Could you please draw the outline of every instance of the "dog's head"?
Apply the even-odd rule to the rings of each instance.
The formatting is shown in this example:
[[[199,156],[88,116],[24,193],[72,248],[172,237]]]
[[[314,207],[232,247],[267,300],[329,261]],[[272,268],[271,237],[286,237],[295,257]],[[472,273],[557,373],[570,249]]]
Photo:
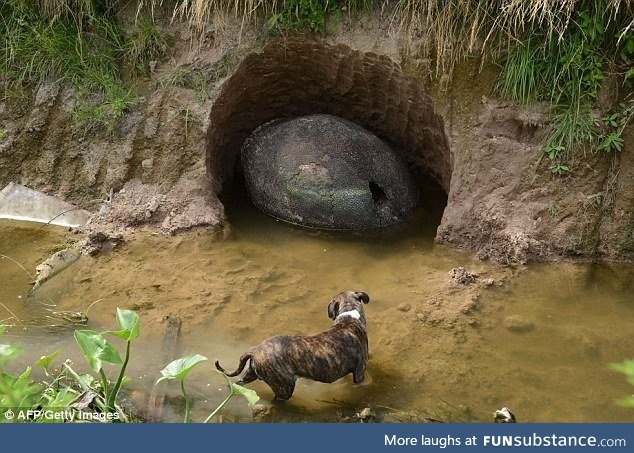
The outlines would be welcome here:
[[[370,300],[368,295],[364,292],[358,291],[347,291],[337,294],[331,301],[328,306],[328,314],[329,318],[333,319],[335,324],[348,317],[351,317],[360,321],[365,329],[366,323],[363,305],[369,303]]]

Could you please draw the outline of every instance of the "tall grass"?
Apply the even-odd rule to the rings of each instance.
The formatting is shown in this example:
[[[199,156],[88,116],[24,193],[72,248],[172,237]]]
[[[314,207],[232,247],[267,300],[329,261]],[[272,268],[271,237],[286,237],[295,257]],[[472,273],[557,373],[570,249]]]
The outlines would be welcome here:
[[[202,30],[215,16],[231,14],[246,21],[264,17],[269,28],[281,31],[289,31],[304,30],[324,32],[325,23],[329,16],[337,16],[344,12],[352,12],[370,8],[372,0],[177,0],[173,12],[173,17],[188,21],[194,30]],[[152,9],[161,4],[161,0],[139,0],[139,9],[147,5]]]
[[[601,150],[620,149],[620,133],[634,111],[631,97],[620,109],[610,112],[598,105],[598,97],[606,75],[617,79],[620,91],[631,91],[634,84],[634,0],[272,0],[171,0],[172,18],[187,21],[194,30],[202,31],[216,17],[232,14],[246,21],[259,21],[275,32],[310,31],[323,33],[329,20],[337,20],[341,15],[370,9],[387,17],[393,26],[410,39],[410,51],[433,61],[436,74],[451,74],[456,63],[475,56],[484,61],[499,62],[502,68],[497,88],[502,95],[521,103],[544,101],[553,105],[554,120],[545,149],[546,156],[561,167],[568,167],[559,161],[586,142]],[[118,0],[4,0],[0,5],[2,24],[7,32],[0,37],[3,53],[0,59],[0,74],[17,84],[54,76],[72,80],[82,80],[104,93],[125,93],[112,87],[124,61],[138,62],[137,72],[147,72],[149,61],[160,58],[165,48],[165,41],[151,20],[138,20],[138,31],[126,37],[114,19]],[[139,12],[161,6],[168,8],[161,0],[136,0]],[[127,105],[124,97],[110,104],[120,107]]]
[[[6,93],[51,79],[60,80],[75,87],[80,98],[73,115],[77,123],[95,126],[112,125],[134,101],[133,90],[124,85],[121,74],[126,65],[138,73],[146,73],[150,59],[160,58],[166,46],[161,34],[150,19],[140,19],[136,28],[127,36],[115,19],[115,11],[111,0],[4,0],[0,5],[0,23],[4,30],[0,35],[0,79]]]
[[[632,99],[610,115],[605,116],[606,110],[605,105],[599,105],[599,94],[606,74],[619,75],[621,90],[626,93],[631,90],[632,74],[631,68],[634,55],[634,37],[622,33],[631,25],[627,22],[631,16],[616,13],[613,8],[622,6],[614,2],[606,0],[593,1],[579,1],[565,10],[566,27],[561,18],[554,25],[537,29],[525,30],[503,60],[503,65],[498,84],[498,88],[501,93],[519,103],[528,103],[535,100],[545,101],[553,106],[554,117],[544,151],[556,173],[563,174],[561,168],[570,168],[563,163],[577,150],[586,148],[605,151],[619,150],[622,143],[620,133],[631,115]]]

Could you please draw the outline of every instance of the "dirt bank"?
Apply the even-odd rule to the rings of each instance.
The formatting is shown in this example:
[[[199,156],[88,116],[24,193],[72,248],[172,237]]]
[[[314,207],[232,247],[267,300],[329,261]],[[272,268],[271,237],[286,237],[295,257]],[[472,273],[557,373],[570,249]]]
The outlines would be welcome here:
[[[610,157],[589,155],[572,161],[570,176],[558,179],[538,160],[550,118],[543,109],[518,107],[497,98],[493,89],[497,70],[474,61],[457,69],[453,77],[430,81],[429,61],[403,60],[403,41],[379,18],[364,19],[352,25],[344,23],[329,38],[306,38],[315,56],[330,64],[297,67],[268,58],[267,49],[287,49],[289,61],[297,54],[297,39],[270,41],[259,30],[229,25],[221,30],[211,27],[194,46],[186,26],[174,25],[164,27],[172,42],[171,55],[156,64],[150,77],[138,88],[142,96],[112,128],[85,129],[77,126],[71,115],[77,98],[72,88],[53,82],[39,86],[20,98],[10,97],[0,103],[0,127],[6,132],[0,142],[0,186],[15,182],[58,196],[96,213],[88,229],[124,231],[146,227],[172,234],[198,226],[220,229],[227,224],[222,203],[217,199],[225,181],[230,179],[240,143],[264,118],[261,99],[284,116],[306,113],[338,113],[365,126],[402,150],[417,177],[429,177],[447,204],[437,234],[437,241],[476,251],[479,257],[510,263],[568,258],[615,260],[631,260],[634,256],[634,149],[631,125],[625,130],[623,151]],[[257,61],[277,61],[283,77],[276,93],[249,90],[241,95],[249,68],[262,68]],[[259,75],[261,81],[275,76],[275,68]],[[185,83],[182,74],[205,83]],[[253,113],[246,122],[241,105]],[[319,73],[319,67],[336,70]]]

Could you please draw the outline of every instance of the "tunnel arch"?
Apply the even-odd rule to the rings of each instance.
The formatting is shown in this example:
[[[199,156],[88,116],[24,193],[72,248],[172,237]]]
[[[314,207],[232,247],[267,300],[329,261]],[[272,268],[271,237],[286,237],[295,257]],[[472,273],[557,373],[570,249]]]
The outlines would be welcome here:
[[[387,142],[401,155],[420,187],[433,183],[444,193],[443,208],[449,191],[452,163],[442,117],[435,112],[432,98],[418,81],[405,75],[397,64],[387,57],[373,53],[356,51],[345,45],[332,45],[316,38],[302,37],[290,37],[269,41],[262,51],[250,54],[242,61],[235,72],[225,83],[211,110],[207,140],[206,165],[218,195],[233,176],[243,142],[258,126],[278,118],[291,118],[318,113],[328,114],[344,118],[365,128]]]

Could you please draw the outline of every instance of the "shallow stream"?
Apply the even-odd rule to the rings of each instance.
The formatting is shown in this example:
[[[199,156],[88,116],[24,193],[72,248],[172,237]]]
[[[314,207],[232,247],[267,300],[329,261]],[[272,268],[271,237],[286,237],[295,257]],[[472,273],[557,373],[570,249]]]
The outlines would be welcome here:
[[[211,359],[191,373],[188,384],[195,398],[193,420],[202,420],[227,395],[223,379],[212,368],[216,357],[226,369],[234,369],[243,350],[275,334],[314,334],[330,327],[326,307],[331,297],[342,290],[364,290],[372,298],[366,309],[371,354],[366,383],[354,387],[350,376],[330,385],[300,379],[292,399],[283,405],[270,405],[271,391],[261,382],[249,384],[265,402],[256,419],[270,421],[341,421],[369,406],[381,419],[392,421],[491,421],[494,410],[507,405],[522,422],[634,421],[634,411],[617,406],[614,401],[633,392],[623,376],[609,369],[609,363],[634,357],[634,266],[556,263],[510,268],[476,260],[472,254],[433,243],[435,216],[421,213],[409,225],[390,233],[370,235],[336,234],[299,229],[264,216],[245,203],[236,203],[229,213],[233,230],[224,236],[200,231],[172,237],[140,232],[134,233],[117,250],[94,257],[83,257],[28,298],[35,266],[66,243],[68,231],[15,222],[0,222],[0,254],[11,258],[0,258],[0,322],[13,325],[1,341],[21,344],[24,353],[13,366],[19,369],[58,348],[80,368],[83,361],[72,337],[73,327],[61,314],[88,310],[88,329],[105,330],[115,327],[115,307],[137,309],[142,319],[142,337],[133,344],[128,399],[142,415],[147,405],[148,395],[166,363],[162,346],[167,316],[182,320],[176,356],[199,353]],[[178,420],[182,409],[178,386],[166,385],[168,395],[164,421]],[[252,412],[243,401],[234,400],[224,412],[224,421],[252,421]],[[453,284],[448,272],[459,265],[479,274],[471,285]]]

